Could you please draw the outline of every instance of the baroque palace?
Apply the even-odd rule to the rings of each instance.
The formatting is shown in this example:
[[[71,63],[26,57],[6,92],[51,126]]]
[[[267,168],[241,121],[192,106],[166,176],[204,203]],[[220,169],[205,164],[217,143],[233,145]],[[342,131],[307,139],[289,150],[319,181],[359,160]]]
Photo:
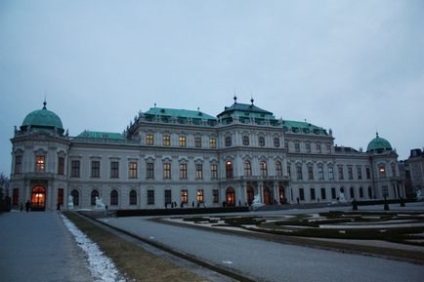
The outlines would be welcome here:
[[[329,202],[405,197],[405,191],[399,169],[398,156],[386,139],[377,136],[370,141],[365,152],[348,147],[335,146],[332,131],[307,122],[278,119],[270,112],[256,106],[253,99],[247,104],[238,102],[234,96],[234,103],[215,117],[200,111],[154,107],[145,112],[140,112],[122,133],[85,131],[71,138],[65,130],[58,115],[44,107],[27,114],[20,127],[16,128],[12,140],[12,170],[10,181],[13,208],[29,200],[33,210],[55,209],[59,205],[66,209],[70,198],[74,209],[90,209],[95,207],[96,199],[100,198],[110,209],[144,209],[174,207],[250,205],[255,196],[265,205],[280,204]]]

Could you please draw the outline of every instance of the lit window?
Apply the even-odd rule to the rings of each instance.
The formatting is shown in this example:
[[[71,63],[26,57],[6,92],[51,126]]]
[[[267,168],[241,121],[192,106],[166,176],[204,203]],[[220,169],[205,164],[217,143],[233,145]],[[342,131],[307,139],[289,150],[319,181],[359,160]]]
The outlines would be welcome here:
[[[163,166],[163,179],[171,179],[171,164],[169,163],[164,163]]]
[[[233,168],[232,163],[231,161],[227,161],[226,164],[226,178],[233,178]]]
[[[188,202],[188,190],[183,189],[182,191],[181,189],[181,198],[180,196],[181,200],[180,198],[182,204],[187,204]]]
[[[130,161],[129,164],[129,178],[137,178],[138,176],[137,162],[135,161]]]
[[[179,138],[179,146],[182,147],[186,147],[186,136],[184,135],[180,135]]]
[[[41,173],[41,172],[45,172],[45,164],[46,158],[43,156],[37,156],[36,159],[36,172]]]
[[[216,138],[212,137],[211,136],[209,141],[210,143],[210,148],[216,148],[217,142],[216,143]]]
[[[147,133],[146,138],[146,145],[154,145],[154,137],[153,133]]]
[[[203,203],[204,201],[204,193],[203,189],[198,189],[197,192],[196,198],[198,203]]]
[[[169,134],[164,134],[163,137],[163,145],[168,147],[169,146],[171,145],[171,139]]]

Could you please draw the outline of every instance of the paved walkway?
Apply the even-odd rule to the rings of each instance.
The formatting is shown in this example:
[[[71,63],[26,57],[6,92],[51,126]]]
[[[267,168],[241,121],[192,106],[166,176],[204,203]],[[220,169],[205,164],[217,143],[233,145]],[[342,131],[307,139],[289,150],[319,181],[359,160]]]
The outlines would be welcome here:
[[[13,212],[0,214],[0,280],[17,282],[36,281],[52,282],[54,281],[73,282],[92,281],[90,272],[82,251],[76,244],[72,236],[64,225],[62,220],[57,212],[46,211],[48,212]]]
[[[101,220],[108,224],[127,231],[147,240],[149,240],[190,256],[207,263],[242,274],[254,280],[261,281],[288,281],[292,282],[299,281],[320,281],[324,282],[337,281],[351,282],[362,281],[366,282],[383,281],[387,282],[408,281],[421,281],[424,276],[424,266],[405,262],[388,260],[382,258],[343,253],[280,243],[239,236],[177,226],[171,226],[151,221],[144,217],[128,217],[126,218],[105,218]]]

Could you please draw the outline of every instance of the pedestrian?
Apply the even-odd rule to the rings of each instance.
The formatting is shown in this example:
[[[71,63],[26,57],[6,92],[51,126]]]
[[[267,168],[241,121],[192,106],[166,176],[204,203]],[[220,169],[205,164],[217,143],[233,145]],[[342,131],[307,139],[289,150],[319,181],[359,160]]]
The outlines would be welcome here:
[[[301,203],[300,202],[299,197],[297,197],[297,204]]]
[[[57,203],[57,211],[59,211],[60,213],[61,207],[60,208],[61,204],[59,203]]]
[[[25,205],[26,211],[27,212],[29,212],[30,208],[30,202],[28,199]]]

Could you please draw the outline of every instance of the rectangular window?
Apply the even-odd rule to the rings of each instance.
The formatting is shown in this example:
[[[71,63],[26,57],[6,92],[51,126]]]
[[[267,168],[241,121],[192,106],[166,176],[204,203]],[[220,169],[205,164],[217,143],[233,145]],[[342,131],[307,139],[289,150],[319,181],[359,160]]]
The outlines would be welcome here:
[[[216,148],[217,146],[216,138],[212,137],[211,136],[209,141],[210,143],[210,148]]]
[[[181,163],[180,166],[180,179],[187,179],[188,175],[187,177],[187,164],[185,163]]]
[[[129,174],[128,177],[133,179],[138,178],[138,165],[137,161],[130,161],[129,164],[129,172],[128,170]]]
[[[366,175],[367,179],[371,179],[371,172],[369,167],[366,167]]]
[[[316,149],[317,153],[321,153],[322,149],[321,151],[321,143],[317,142],[319,143],[316,143]]]
[[[307,153],[311,153],[311,144],[310,143],[306,143],[305,145],[306,147],[306,151]]]
[[[362,166],[358,165],[357,166],[357,177],[359,180],[362,179]]]
[[[282,166],[281,162],[277,161],[279,162],[276,162],[276,175],[280,177],[284,175],[283,174]]]
[[[352,166],[348,166],[348,178],[349,180],[353,180],[353,170]]]
[[[331,189],[331,197],[332,199],[336,199],[337,195],[336,197],[336,190],[333,186]]]
[[[343,168],[342,166],[338,166],[338,178],[339,180],[343,180],[344,178]]]
[[[310,189],[310,194],[311,200],[315,200],[316,198],[315,189],[313,188]]]
[[[167,204],[171,204],[172,198],[172,190],[165,190],[165,203]]]
[[[289,165],[291,164],[287,165],[287,173],[290,180],[291,178],[291,165]]]
[[[45,156],[37,156],[36,159],[36,171],[37,173],[41,173],[45,172],[46,159]]]
[[[148,162],[150,163],[146,163],[146,179],[154,179],[154,163]]]
[[[71,177],[74,177],[79,178],[80,176],[80,161],[78,160],[72,160],[71,163]]]
[[[211,179],[218,179],[218,165],[216,164],[211,164]]]
[[[99,178],[100,176],[100,161],[95,160],[97,161],[92,161],[91,164],[91,177],[94,178]]]
[[[202,138],[200,136],[196,136],[198,137],[195,137],[195,147],[197,148],[201,148],[202,146]]]
[[[328,169],[328,174],[329,180],[334,180],[334,170],[333,166],[329,166]]]
[[[303,180],[302,166],[301,165],[297,165],[296,168],[296,172],[297,180]]]
[[[179,146],[182,147],[186,147],[186,136],[184,135],[180,135],[179,138]]]
[[[324,180],[324,172],[323,165],[319,164],[321,165],[318,165],[318,176],[319,180]]]
[[[201,164],[196,164],[196,179],[203,179],[203,165]]]
[[[164,134],[163,137],[163,145],[169,147],[171,144],[171,139],[169,134]]]
[[[65,173],[65,158],[63,157],[58,157],[58,175],[64,175]]]
[[[16,174],[20,174],[22,171],[22,156],[20,155],[16,156],[15,157],[15,166],[14,173]]]
[[[308,180],[313,180],[314,178],[313,171],[313,167],[314,166],[310,165],[308,167]]]
[[[188,202],[188,190],[184,189],[182,191],[181,189],[181,194],[180,198],[182,199],[180,199],[182,204],[187,204]]]
[[[295,151],[296,153],[300,153],[300,143],[299,142],[295,142]]]
[[[213,189],[213,203],[219,203],[219,190],[217,189]]]
[[[305,200],[304,195],[304,189],[303,188],[299,188],[299,200],[304,201]]]
[[[278,137],[274,137],[273,141],[274,145],[274,147],[280,147],[280,139]]]
[[[154,190],[147,190],[147,204],[150,205],[154,205],[155,203]]]
[[[321,198],[322,200],[326,200],[326,189],[325,188],[321,188]]]
[[[163,179],[171,179],[171,163],[164,163],[163,166]]]
[[[117,161],[111,161],[110,166],[110,178],[119,178],[119,162]]]
[[[154,137],[153,133],[147,133],[146,136],[146,145],[154,145]]]
[[[204,193],[203,189],[199,189],[197,190],[196,199],[198,203],[203,203],[204,201]]]

